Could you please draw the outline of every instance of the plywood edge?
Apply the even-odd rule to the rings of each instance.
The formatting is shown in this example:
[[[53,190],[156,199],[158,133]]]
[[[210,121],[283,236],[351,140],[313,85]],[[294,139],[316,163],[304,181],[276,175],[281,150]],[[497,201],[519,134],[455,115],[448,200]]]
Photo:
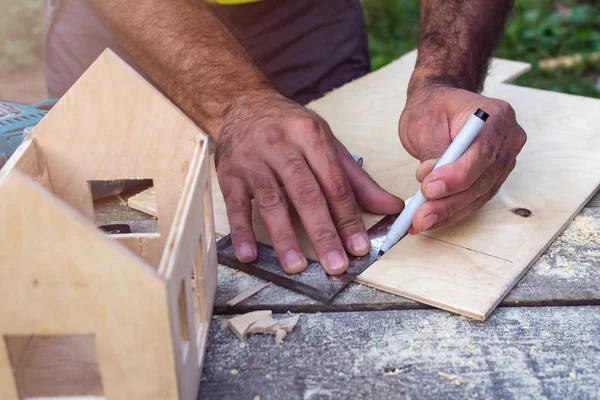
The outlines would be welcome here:
[[[353,280],[361,284],[389,293],[404,297],[430,306],[478,320],[484,321],[494,308],[487,313],[483,314],[475,310],[461,309],[444,304],[435,302],[423,297],[409,293],[403,290],[399,290],[393,286],[367,281],[359,276]]]
[[[190,165],[172,223],[167,239],[165,243],[165,247],[158,270],[159,274],[168,279],[175,266],[174,250],[181,239],[183,232],[182,227],[186,220],[189,210],[193,205],[191,204],[192,190],[200,176],[203,162],[208,153],[206,140],[200,140],[197,144]]]
[[[153,268],[125,247],[109,238],[106,234],[102,232],[89,220],[71,208],[68,204],[57,198],[50,192],[35,182],[32,178],[17,170],[13,170],[4,179],[0,181],[0,196],[6,195],[7,189],[11,189],[17,191],[19,196],[30,196],[36,194],[44,199],[50,212],[50,207],[62,218],[68,218],[77,223],[84,226],[94,235],[96,240],[104,242],[106,245],[115,247],[123,255],[139,266],[144,271],[157,278],[162,279]]]
[[[26,138],[16,150],[0,172],[0,182],[13,171],[17,170],[28,176],[37,183],[46,189],[52,191],[52,187],[49,176],[48,168],[43,154],[39,151],[38,146],[33,138]]]

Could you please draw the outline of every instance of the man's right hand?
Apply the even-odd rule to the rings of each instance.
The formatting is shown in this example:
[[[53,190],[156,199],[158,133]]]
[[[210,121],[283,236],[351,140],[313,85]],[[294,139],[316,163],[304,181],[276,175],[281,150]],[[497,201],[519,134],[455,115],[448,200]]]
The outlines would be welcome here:
[[[216,158],[218,178],[226,205],[235,257],[242,262],[253,262],[257,256],[257,246],[252,224],[252,198],[256,202],[279,260],[285,272],[292,274],[304,270],[308,265],[294,231],[284,190],[298,213],[320,262],[329,275],[342,274],[348,267],[348,253],[359,257],[370,251],[370,243],[356,203],[367,211],[379,214],[393,214],[402,211],[403,201],[382,189],[363,169],[358,166],[349,152],[334,136],[328,124],[318,115],[270,90],[261,90],[238,98],[228,111],[218,136]]]

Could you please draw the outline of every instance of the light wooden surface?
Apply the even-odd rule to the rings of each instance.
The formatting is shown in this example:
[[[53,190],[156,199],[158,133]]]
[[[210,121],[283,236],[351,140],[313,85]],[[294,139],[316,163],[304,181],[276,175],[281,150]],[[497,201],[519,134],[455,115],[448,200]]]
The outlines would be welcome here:
[[[131,208],[138,210],[153,216],[158,216],[156,204],[156,193],[154,187],[151,187],[141,192],[134,196],[130,197],[127,201],[127,205]]]
[[[550,305],[558,306],[600,305],[600,205],[590,201],[587,205],[535,263],[529,271],[500,303],[498,307],[526,307]],[[248,274],[220,265],[218,289],[215,304],[215,313],[235,314],[258,310],[267,309],[280,313],[291,312],[295,313],[345,311],[368,311],[430,308],[424,304],[399,296],[356,283],[352,283],[335,297],[332,302],[326,304],[276,285],[271,285],[253,296],[234,306],[230,306],[226,303],[236,294],[255,287],[265,281]]]
[[[424,236],[406,238],[358,278],[360,282],[432,305],[479,319],[485,319],[494,308],[595,191],[600,183],[600,157],[596,156],[600,148],[600,133],[594,117],[600,113],[600,102],[596,100],[490,82],[484,94],[509,101],[517,111],[518,120],[528,134],[529,140],[518,160],[517,167],[497,196],[475,215],[450,228],[429,232]],[[404,198],[412,195],[419,185],[414,176],[418,162],[405,152],[397,137],[397,122],[406,98],[405,91],[409,76],[401,61],[346,85],[309,105],[327,120],[338,137],[352,153],[362,155],[364,167],[382,187]],[[226,218],[222,202],[214,192],[218,232],[227,233]],[[534,214],[527,219],[511,212],[520,207],[530,209]],[[264,228],[260,225],[255,227],[259,241],[270,243]],[[364,213],[363,219],[367,227],[372,226],[380,217]],[[304,252],[313,257],[312,249],[306,240],[302,240]],[[473,295],[464,295],[469,287]],[[400,66],[394,75],[394,65]]]
[[[0,292],[12,299],[0,306],[0,374],[0,398],[9,400],[26,397],[101,395],[111,399],[193,399],[197,395],[216,285],[217,271],[214,226],[212,211],[208,144],[202,131],[155,89],[110,51],[106,51],[51,111],[3,169],[0,178],[0,261]],[[107,235],[95,227],[92,199],[88,182],[94,180],[136,179],[142,176],[152,178],[155,183],[159,233]]]
[[[148,82],[108,49],[93,64],[61,99],[31,133],[47,163],[50,177],[55,194],[90,219],[95,218],[88,180],[153,179],[158,213],[158,225],[163,247],[167,237],[189,168],[195,145],[204,135],[194,123]]]
[[[86,380],[67,380],[55,374],[57,366],[79,365],[89,352],[80,350],[81,346],[64,343],[60,335],[94,335],[96,352],[104,395],[108,398],[123,399],[146,397],[172,398],[177,396],[177,381],[174,366],[168,310],[166,285],[154,270],[121,246],[117,246],[90,222],[42,189],[17,171],[13,171],[0,182],[0,216],[4,228],[0,230],[0,292],[10,300],[1,304],[0,335],[59,335],[53,343],[60,345],[61,358],[57,359],[53,356],[44,363],[56,368],[38,368],[44,361],[32,357],[35,364],[28,369],[24,363],[28,360],[21,355],[18,368],[19,376],[35,378],[33,382],[53,380],[52,390],[59,389],[65,394],[80,394],[90,382]],[[0,340],[0,399],[18,399],[5,340]],[[31,390],[34,382],[23,383]],[[84,372],[73,370],[74,376]],[[46,393],[34,393],[42,397]]]
[[[171,230],[159,269],[159,274],[167,279],[172,334],[175,339],[173,349],[177,365],[180,389],[180,399],[193,399],[197,395],[208,332],[212,316],[213,302],[216,290],[217,278],[216,245],[213,234],[207,235],[207,231],[214,232],[212,216],[206,212],[210,208],[210,173],[208,143],[204,141],[197,144],[190,166],[190,173],[187,178],[173,222],[175,229]],[[195,280],[195,293],[192,289],[192,275]],[[208,202],[204,199],[209,196]]]

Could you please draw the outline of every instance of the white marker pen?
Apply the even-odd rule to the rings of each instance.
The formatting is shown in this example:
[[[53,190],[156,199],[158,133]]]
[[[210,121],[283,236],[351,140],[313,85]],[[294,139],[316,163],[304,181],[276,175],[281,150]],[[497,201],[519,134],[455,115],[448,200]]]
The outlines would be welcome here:
[[[468,120],[434,167],[436,169],[444,165],[454,162],[461,157],[477,136],[487,120],[489,116],[484,110],[478,109]],[[406,204],[404,209],[391,227],[379,252],[379,257],[384,254],[406,234],[411,225],[414,214],[428,200],[423,196],[420,186],[414,196]]]

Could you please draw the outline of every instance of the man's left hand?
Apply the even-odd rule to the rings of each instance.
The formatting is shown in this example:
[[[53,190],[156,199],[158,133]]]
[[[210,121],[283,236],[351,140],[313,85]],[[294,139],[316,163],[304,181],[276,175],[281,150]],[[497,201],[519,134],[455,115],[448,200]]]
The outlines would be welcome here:
[[[439,85],[429,85],[411,91],[399,123],[399,136],[404,147],[412,156],[420,160],[421,164],[416,172],[417,181],[422,182],[422,192],[429,201],[417,210],[413,218],[410,233],[415,234],[452,223],[466,217],[480,208],[493,197],[516,165],[516,158],[526,141],[526,134],[516,121],[515,111],[507,102],[486,97],[466,90]],[[459,132],[468,119],[479,107],[491,115],[476,139],[460,158],[455,162],[441,167],[433,171],[435,164]]]

